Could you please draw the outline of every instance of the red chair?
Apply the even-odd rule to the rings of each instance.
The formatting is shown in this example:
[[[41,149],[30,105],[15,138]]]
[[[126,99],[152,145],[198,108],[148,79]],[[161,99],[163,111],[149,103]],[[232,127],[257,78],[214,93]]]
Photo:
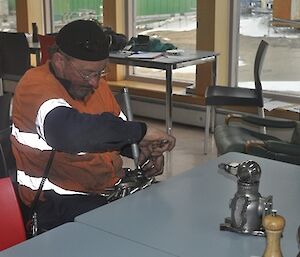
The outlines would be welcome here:
[[[26,240],[26,236],[25,229],[21,212],[11,179],[9,177],[0,179],[0,204],[1,208],[0,213],[0,251],[15,245],[21,242]]]
[[[48,50],[55,42],[55,36],[54,34],[52,35],[38,35],[39,40],[40,44],[41,54],[41,60],[40,65],[46,63],[49,58],[49,54]]]

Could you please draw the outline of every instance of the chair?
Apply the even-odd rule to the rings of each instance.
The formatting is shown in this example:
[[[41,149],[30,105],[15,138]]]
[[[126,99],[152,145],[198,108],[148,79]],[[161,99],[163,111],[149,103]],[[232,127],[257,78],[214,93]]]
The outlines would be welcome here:
[[[46,63],[49,58],[49,47],[51,47],[55,42],[55,34],[49,34],[45,35],[38,35],[39,40],[40,44],[40,48],[42,57],[41,58],[40,65]]]
[[[11,93],[5,93],[2,95],[0,95],[0,130],[4,129],[9,127],[11,123],[10,118],[10,111],[12,95]]]
[[[3,71],[3,66],[2,68],[3,65],[1,60],[1,56],[0,59],[0,96],[3,95],[3,81],[2,77]],[[1,54],[1,49],[0,52]],[[1,48],[1,44],[0,46]]]
[[[268,45],[266,41],[262,40],[260,43],[256,54],[254,66],[254,80],[255,88],[253,89],[235,87],[223,86],[209,86],[206,90],[205,94],[206,114],[205,134],[204,149],[204,153],[207,153],[210,124],[212,123],[212,131],[214,130],[215,116],[215,106],[254,106],[258,108],[258,113],[260,117],[264,117],[263,103],[262,88],[260,77],[260,75],[264,58]],[[212,117],[212,122],[211,120],[211,115]]]
[[[0,217],[0,251],[4,250],[21,242],[26,240],[26,236],[25,229],[21,212],[12,182],[10,178],[0,178],[0,204],[1,208]]]
[[[7,128],[2,130],[0,130],[0,178],[5,177],[11,177],[12,181],[16,181],[16,163],[12,150],[10,138],[11,132],[11,126]]]
[[[3,91],[13,92],[16,85],[19,80],[23,75],[30,67],[30,52],[28,42],[26,37],[24,33],[0,32],[0,58],[1,74],[3,86]]]
[[[11,131],[11,127],[10,110],[12,95],[11,93],[4,93],[0,98],[0,178],[10,176],[15,180],[16,178],[16,166],[15,159],[12,152],[11,145],[10,137]]]
[[[240,152],[290,163],[300,165],[300,122],[298,121],[276,119],[264,118],[246,115],[231,114],[227,116],[224,125],[218,125],[215,129],[214,135],[217,148],[219,154],[223,154],[229,152]],[[259,126],[264,126],[268,128],[277,128],[282,133],[286,134],[292,130],[291,140],[287,141],[283,140],[278,137],[267,134],[260,133],[258,130],[253,130]],[[233,121],[239,121],[240,125],[232,124]],[[243,126],[247,124],[251,126],[251,128]]]

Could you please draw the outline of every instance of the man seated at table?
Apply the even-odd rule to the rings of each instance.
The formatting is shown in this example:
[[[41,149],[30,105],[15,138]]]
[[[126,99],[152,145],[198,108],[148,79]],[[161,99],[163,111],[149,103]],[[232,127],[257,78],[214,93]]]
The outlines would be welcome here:
[[[50,61],[43,65],[28,71],[20,81],[16,89],[13,104],[13,116],[12,145],[17,164],[17,175],[19,196],[24,206],[25,219],[28,219],[29,208],[40,185],[51,152],[55,150],[55,155],[41,195],[37,207],[39,232],[47,230],[66,222],[72,221],[78,215],[107,203],[106,198],[100,195],[105,189],[114,185],[124,174],[120,155],[131,156],[131,143],[138,143],[140,148],[140,163],[144,163],[149,160],[143,169],[146,176],[153,176],[161,174],[163,170],[163,152],[172,150],[175,144],[175,138],[142,122],[135,122],[125,121],[121,118],[122,112],[103,77],[108,60],[109,50],[109,41],[100,26],[91,21],[78,20],[70,23],[63,27],[58,34]]]

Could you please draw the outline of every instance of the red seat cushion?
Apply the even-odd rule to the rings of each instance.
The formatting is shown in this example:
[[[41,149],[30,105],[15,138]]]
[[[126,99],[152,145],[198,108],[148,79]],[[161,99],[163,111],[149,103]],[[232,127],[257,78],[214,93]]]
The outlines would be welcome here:
[[[18,202],[11,179],[9,177],[0,179],[0,204],[1,208],[0,213],[0,251],[10,247],[19,243],[26,239],[26,235],[22,216]]]

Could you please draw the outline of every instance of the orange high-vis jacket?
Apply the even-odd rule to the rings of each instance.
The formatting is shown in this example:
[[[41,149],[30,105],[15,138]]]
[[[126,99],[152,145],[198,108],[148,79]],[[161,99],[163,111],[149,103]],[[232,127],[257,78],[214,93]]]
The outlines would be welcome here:
[[[28,70],[20,81],[16,89],[13,102],[13,132],[11,137],[13,150],[16,160],[17,168],[18,172],[22,172],[28,178],[41,178],[51,151],[46,142],[40,136],[37,130],[37,115],[44,103],[50,103],[48,108],[54,108],[62,103],[82,113],[96,114],[100,114],[104,112],[110,112],[117,116],[120,114],[120,108],[116,101],[105,80],[100,79],[100,84],[96,91],[84,102],[72,99],[66,90],[49,69],[49,63],[45,63],[47,64]],[[109,151],[101,153],[67,153],[57,151],[48,177],[50,183],[64,190],[73,192],[94,193],[101,193],[105,188],[113,186],[118,179],[123,175],[122,164],[122,160],[118,151]],[[29,182],[18,181],[21,186],[19,189],[20,196],[25,204],[29,204],[33,199],[33,190],[37,189],[25,184]],[[61,128],[57,126],[57,131]]]

